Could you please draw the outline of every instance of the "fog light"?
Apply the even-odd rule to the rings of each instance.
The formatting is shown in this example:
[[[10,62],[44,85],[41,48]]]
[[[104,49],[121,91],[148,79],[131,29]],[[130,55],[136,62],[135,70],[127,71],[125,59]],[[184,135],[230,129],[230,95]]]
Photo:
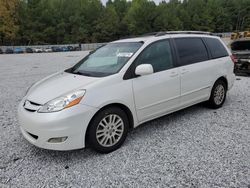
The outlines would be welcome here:
[[[50,138],[48,141],[48,142],[53,143],[58,143],[63,142],[69,137],[58,137],[54,138]]]

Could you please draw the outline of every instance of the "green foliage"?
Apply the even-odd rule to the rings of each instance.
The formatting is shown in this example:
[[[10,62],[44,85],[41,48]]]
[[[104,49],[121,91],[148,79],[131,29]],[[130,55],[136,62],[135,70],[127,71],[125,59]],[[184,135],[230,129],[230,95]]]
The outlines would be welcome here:
[[[0,44],[3,43],[9,44],[16,38],[17,34],[19,28],[17,22],[17,15],[16,11],[17,11],[19,5],[19,1],[17,0],[0,0]]]
[[[170,0],[168,3],[164,1],[157,5],[153,1],[145,0],[135,0],[131,1],[121,0],[108,0],[105,6],[98,0],[4,0],[0,0],[0,45],[9,44],[20,44],[24,45],[31,44],[50,44],[73,43],[104,42],[111,41],[129,35],[139,35],[145,33],[157,31],[176,30],[198,30],[216,32],[224,32],[250,29],[250,0]]]
[[[184,29],[183,23],[181,20],[182,15],[186,13],[183,12],[182,5],[178,0],[173,0],[168,3],[161,3],[157,8],[157,13],[158,13],[154,23],[154,28],[158,31],[163,31],[167,30],[172,31],[180,30]]]
[[[107,5],[107,6],[102,13],[102,14],[98,20],[96,22],[92,39],[93,42],[101,42],[110,41],[118,38],[118,33],[119,19],[114,7],[112,4]]]
[[[153,1],[141,0],[134,0],[133,2],[132,0],[131,6],[129,9],[125,18],[130,34],[134,35],[141,34],[149,32],[151,32],[155,29],[153,28],[154,22],[157,16],[156,7],[155,3]]]

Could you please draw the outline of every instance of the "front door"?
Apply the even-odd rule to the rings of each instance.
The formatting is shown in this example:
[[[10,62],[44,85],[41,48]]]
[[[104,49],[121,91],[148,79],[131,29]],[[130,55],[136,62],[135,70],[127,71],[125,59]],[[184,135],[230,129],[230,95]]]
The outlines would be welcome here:
[[[152,43],[148,46],[139,56],[135,61],[135,67],[141,64],[151,64],[154,70],[153,74],[137,77],[132,80],[133,86],[134,97],[137,114],[139,122],[145,121],[159,116],[171,111],[179,107],[180,103],[180,79],[179,68],[175,67],[171,47],[169,40],[163,40]]]

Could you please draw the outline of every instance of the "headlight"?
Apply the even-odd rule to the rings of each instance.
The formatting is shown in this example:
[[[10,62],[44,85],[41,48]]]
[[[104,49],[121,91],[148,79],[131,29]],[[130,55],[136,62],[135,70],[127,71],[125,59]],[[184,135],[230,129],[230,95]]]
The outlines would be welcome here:
[[[86,91],[87,90],[78,90],[57,98],[52,100],[48,102],[38,110],[38,112],[43,113],[56,112],[64,109],[67,108],[71,107],[78,104],[80,102],[84,95]]]

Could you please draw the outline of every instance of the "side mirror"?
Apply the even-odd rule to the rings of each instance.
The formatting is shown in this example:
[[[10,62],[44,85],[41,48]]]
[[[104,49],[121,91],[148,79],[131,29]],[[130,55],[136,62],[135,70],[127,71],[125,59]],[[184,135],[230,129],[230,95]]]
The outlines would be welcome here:
[[[153,69],[152,65],[150,64],[140,64],[142,65],[138,65],[135,70],[135,74],[140,76],[152,74],[154,72]]]

